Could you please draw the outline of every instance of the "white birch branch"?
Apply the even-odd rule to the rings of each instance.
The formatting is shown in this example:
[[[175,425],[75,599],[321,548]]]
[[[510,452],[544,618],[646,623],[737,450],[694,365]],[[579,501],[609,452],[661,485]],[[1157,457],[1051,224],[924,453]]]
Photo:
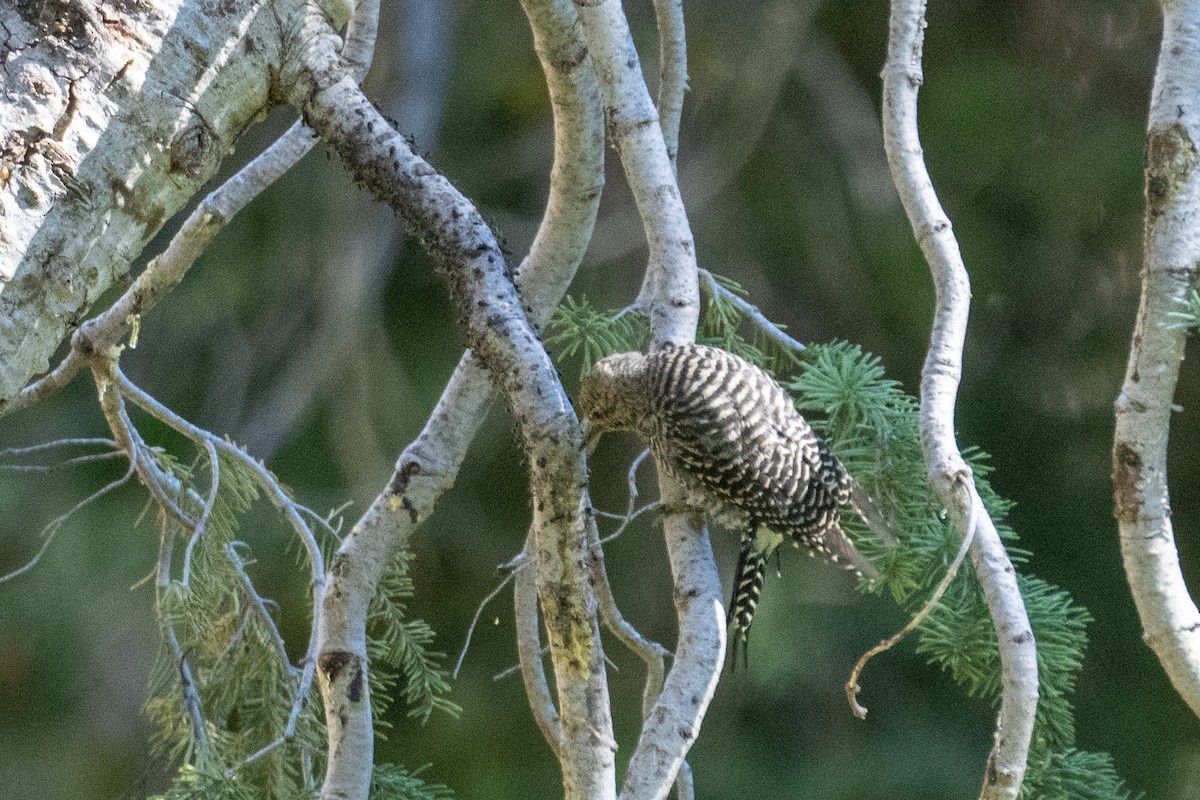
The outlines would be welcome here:
[[[650,317],[653,348],[693,341],[698,320],[699,294],[693,238],[677,186],[670,151],[644,79],[620,0],[576,1],[588,45],[594,57],[604,97],[606,123],[643,222],[650,255],[647,273],[638,301]],[[658,699],[647,716],[622,786],[622,799],[666,797],[694,740],[717,683],[724,655],[725,628],[719,581],[707,533],[700,519],[677,513],[665,515],[664,530],[672,571],[680,634],[674,662]],[[683,489],[659,467],[659,479],[664,504],[669,508],[682,506]]]
[[[883,71],[883,130],[888,159],[894,180],[915,235],[933,275],[937,297],[930,347],[922,374],[920,424],[921,436],[930,482],[962,535],[967,536],[969,509],[978,499],[972,475],[958,448],[955,437],[954,416],[970,302],[969,279],[949,221],[938,200],[924,163],[917,127],[917,97],[922,78],[922,47],[925,24],[924,0],[893,0],[887,61]],[[994,744],[988,760],[981,796],[983,800],[1016,799],[1023,781],[1038,699],[1037,651],[1014,570],[990,516],[981,508],[970,553],[996,630],[1001,663],[1003,691]]]
[[[1114,505],[1124,566],[1143,629],[1143,637],[1158,658],[1176,690],[1196,714],[1200,715],[1200,613],[1185,584],[1175,543],[1169,498],[1166,463],[1172,401],[1185,347],[1186,331],[1170,324],[1170,312],[1177,312],[1195,282],[1200,258],[1200,229],[1196,226],[1200,199],[1200,172],[1196,169],[1200,114],[1200,1],[1163,2],[1164,30],[1150,105],[1146,154],[1146,207],[1141,299],[1124,382],[1115,405],[1116,425],[1113,454]]]
[[[725,619],[720,583],[707,531],[700,516],[672,514],[664,517],[664,531],[672,573],[674,598],[680,632],[673,662],[659,697],[646,719],[622,786],[621,799],[665,798],[682,767],[687,753],[698,735],[704,715],[715,691],[725,654]],[[679,503],[683,500],[682,493],[672,498],[664,492],[664,501]],[[660,482],[666,473],[659,471]]]
[[[54,7],[68,18],[61,28],[49,17],[20,17],[20,4],[0,4],[0,22],[7,33],[5,69],[7,90],[0,98],[0,133],[8,144],[0,155],[0,284],[0,408],[9,402],[34,374],[47,370],[49,357],[101,293],[127,273],[131,262],[160,228],[214,173],[236,137],[270,106],[270,79],[280,60],[277,23],[289,13],[286,0],[271,8],[249,0],[235,0],[227,13],[209,14],[202,3],[164,0],[106,8],[104,21],[85,2]],[[70,54],[71,67],[63,70],[64,53]],[[60,39],[62,29],[79,33]]]
[[[140,318],[178,285],[215,236],[247,205],[294,166],[316,143],[311,131],[298,121],[258,156],[205,198],[187,218],[164,251],[150,261],[132,285],[105,311],[82,324],[65,359],[44,377],[25,387],[6,405],[0,405],[0,415],[12,413],[47,398],[66,385],[83,366],[90,353],[103,351],[116,344],[132,329],[131,348],[136,348]],[[379,0],[363,0],[356,7],[348,26],[343,56],[353,65],[356,78],[361,81],[369,67],[377,34]]]
[[[662,134],[673,169],[677,169],[678,144],[684,97],[688,84],[685,30],[683,10],[683,0],[653,0],[659,37],[660,67],[657,106]]]
[[[630,31],[619,0],[575,0],[586,40],[593,57],[602,90],[607,131],[618,153],[644,226],[649,249],[649,264],[639,300],[650,320],[656,346],[666,343],[679,344],[693,341],[699,312],[699,300],[694,243],[656,110],[646,85]]]
[[[558,758],[563,753],[561,720],[555,707],[547,681],[542,659],[543,655],[540,633],[536,571],[523,561],[515,567],[514,584],[514,611],[516,635],[520,672],[534,718],[545,739]],[[535,543],[531,530],[521,557],[532,562],[535,558]]]
[[[547,355],[528,324],[495,239],[471,204],[428,164],[418,158],[344,74],[319,15],[312,14],[302,38],[308,71],[300,76],[292,95],[308,120],[354,170],[360,181],[396,210],[419,232],[450,282],[473,348],[482,363],[493,366],[519,421],[532,467],[539,584],[555,668],[563,735],[564,786],[568,797],[614,797],[613,748],[606,679],[595,610],[584,566],[584,469],[580,458],[578,424]],[[324,797],[364,797],[370,772],[354,761],[370,750],[369,701],[361,691],[350,704],[338,678],[345,669],[366,670],[362,614],[355,608],[368,600],[378,578],[378,558],[399,544],[391,521],[402,510],[414,526],[420,518],[408,489],[413,477],[423,472],[421,461],[403,459],[397,475],[335,557],[330,584],[346,591],[325,608],[326,630],[320,653],[338,658],[341,669],[323,676],[332,743]],[[454,457],[468,441],[489,393],[485,384],[458,372],[447,391],[451,399],[470,401],[470,406],[440,407],[429,425],[448,447],[433,456]],[[465,408],[471,421],[448,430],[446,412],[460,413]],[[566,75],[585,62],[582,47],[564,67]],[[595,174],[582,199],[591,204],[598,198]],[[550,263],[562,264],[564,252],[546,254]],[[430,487],[439,493],[450,481],[434,481]],[[441,473],[452,477],[459,456]],[[355,750],[344,765],[338,755]],[[575,133],[586,127],[575,118]],[[578,261],[566,264],[568,276]],[[594,211],[579,216],[592,220]]]

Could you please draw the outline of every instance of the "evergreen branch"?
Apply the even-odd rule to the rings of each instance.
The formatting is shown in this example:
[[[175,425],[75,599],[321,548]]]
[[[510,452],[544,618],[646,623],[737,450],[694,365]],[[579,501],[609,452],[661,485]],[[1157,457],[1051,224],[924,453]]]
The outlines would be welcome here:
[[[1200,291],[1193,287],[1184,297],[1172,297],[1171,299],[1177,306],[1177,310],[1167,311],[1164,321],[1160,323],[1161,327],[1168,330],[1189,329],[1200,327]]]
[[[610,354],[639,349],[647,337],[646,316],[632,307],[616,311],[602,312],[594,308],[584,296],[578,300],[568,295],[555,311],[547,327],[546,344],[562,346],[558,360],[579,357],[581,362],[581,375],[587,374],[596,362]]]
[[[945,512],[925,482],[915,400],[885,375],[879,359],[844,341],[809,347],[801,373],[789,384],[802,411],[821,413],[825,418],[809,417],[851,474],[871,490],[899,534],[899,547],[889,548],[866,534],[858,520],[849,516],[842,521],[866,555],[872,558],[882,576],[880,589],[888,591],[898,603],[915,610],[943,574],[961,542],[944,518]],[[1092,618],[1063,590],[1032,576],[1019,576],[1018,583],[1038,645],[1039,697],[1027,784],[1020,798],[1076,798],[1072,795],[1038,794],[1040,766],[1064,759],[1074,745],[1073,712],[1070,701],[1086,643],[1086,627]],[[970,694],[996,701],[1001,691],[999,651],[983,594],[976,582],[959,581],[949,586],[943,599],[917,628],[920,638],[916,652],[926,654]],[[1011,542],[1013,535],[1003,522],[1011,503],[998,496],[990,484],[986,454],[968,448],[966,456],[974,473],[979,501],[997,523],[997,530]],[[1121,800],[1128,793],[1111,790],[1101,774],[1087,800]],[[1096,760],[1065,760],[1081,770]]]
[[[1040,758],[1032,759],[1021,797],[1039,800],[1128,800],[1130,794],[1116,773],[1111,756],[1106,753],[1092,753],[1071,748],[1059,753],[1052,753]]]
[[[256,794],[250,786],[219,773],[214,774],[185,764],[175,779],[171,788],[162,795],[155,796],[150,800],[257,800]]]
[[[170,537],[165,543],[158,578],[165,643],[184,693],[184,715],[190,722],[185,731],[172,723],[164,697],[153,699],[147,706],[160,728],[160,737],[178,755],[195,743],[199,766],[223,763],[230,776],[252,767],[254,784],[265,786],[274,797],[291,796],[300,789],[300,773],[308,771],[308,743],[314,724],[310,698],[315,671],[314,630],[302,669],[293,667],[266,602],[253,587],[232,535],[238,519],[262,489],[301,536],[314,578],[314,605],[319,606],[324,573],[323,560],[305,516],[316,516],[295,502],[264,466],[233,445],[191,425],[133,385],[110,360],[93,364],[101,390],[101,404],[119,446],[129,449],[138,474],[159,507],[163,523],[190,529],[185,564],[187,582],[170,580]],[[128,395],[137,405],[193,442],[208,461],[212,482],[205,497],[191,487],[191,470],[176,463],[165,451],[149,449],[128,417],[123,400]],[[248,616],[239,610],[244,600],[256,612]],[[165,672],[158,672],[157,685],[167,687]]]
[[[379,764],[374,767],[371,778],[370,797],[374,800],[451,800],[455,796],[446,786],[439,784],[427,784],[416,775],[423,770],[408,772],[398,764]]]
[[[320,608],[325,586],[324,560],[316,539],[294,501],[261,462],[251,458],[239,448],[189,423],[136,386],[112,363],[109,369],[122,394],[129,396],[144,411],[206,449],[209,444],[249,469],[272,502],[290,523],[306,550],[309,564],[314,614]],[[296,695],[296,701],[288,725],[293,727],[304,699],[308,697],[315,674],[318,626],[313,624]],[[129,426],[135,436],[137,432]]]
[[[372,598],[368,613],[368,623],[377,623],[377,630],[368,631],[367,647],[372,663],[399,668],[406,681],[402,693],[409,708],[409,715],[426,721],[435,709],[457,717],[461,708],[446,697],[450,690],[450,676],[442,666],[444,654],[428,650],[436,635],[424,620],[407,618],[403,601],[413,596],[413,584],[407,573],[407,552],[399,551],[382,575],[376,595]],[[379,673],[378,682],[389,683],[392,678],[377,667],[374,671]]]
[[[707,297],[710,307],[732,306],[755,326],[756,330],[776,344],[786,353],[802,352],[806,346],[786,333],[783,327],[773,322],[755,305],[745,299],[745,292],[740,285],[721,276],[717,276],[705,269],[700,269],[701,289]]]

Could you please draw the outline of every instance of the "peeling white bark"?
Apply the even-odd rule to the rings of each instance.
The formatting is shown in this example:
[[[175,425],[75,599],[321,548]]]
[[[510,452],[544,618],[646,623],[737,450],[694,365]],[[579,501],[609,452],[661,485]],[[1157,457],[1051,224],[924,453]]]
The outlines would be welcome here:
[[[1173,395],[1184,354],[1186,331],[1169,325],[1169,313],[1176,312],[1195,283],[1200,255],[1200,172],[1197,168],[1197,144],[1200,134],[1200,1],[1163,2],[1164,30],[1150,107],[1146,156],[1146,208],[1141,299],[1124,383],[1115,405],[1116,425],[1113,454],[1114,504],[1125,570],[1144,631],[1143,638],[1155,653],[1176,690],[1196,714],[1200,715],[1200,613],[1185,584],[1175,543],[1168,492],[1166,462]]]

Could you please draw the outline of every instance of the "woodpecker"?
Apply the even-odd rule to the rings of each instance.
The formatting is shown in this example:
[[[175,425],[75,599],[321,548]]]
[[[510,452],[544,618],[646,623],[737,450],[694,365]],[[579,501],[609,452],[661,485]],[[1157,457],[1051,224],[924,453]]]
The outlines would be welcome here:
[[[873,508],[863,509],[870,501],[795,407],[787,394],[768,373],[739,357],[716,347],[691,344],[664,348],[647,355],[633,352],[612,355],[600,360],[582,383],[578,405],[585,424],[585,446],[607,431],[631,431],[644,441],[660,464],[687,489],[688,500],[724,526],[741,532],[740,550],[728,615],[734,664],[739,646],[746,647],[767,560],[785,538],[871,580],[877,572],[844,533],[839,523],[841,508],[851,501],[873,528],[885,523]]]

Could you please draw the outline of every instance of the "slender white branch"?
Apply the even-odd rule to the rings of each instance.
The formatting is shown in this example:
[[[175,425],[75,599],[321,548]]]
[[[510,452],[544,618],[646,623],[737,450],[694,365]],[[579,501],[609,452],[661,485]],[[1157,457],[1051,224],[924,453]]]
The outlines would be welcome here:
[[[654,5],[659,36],[660,66],[657,107],[662,135],[673,168],[677,168],[678,144],[684,97],[688,84],[685,30],[683,10],[683,0],[654,0]]]
[[[932,271],[937,297],[931,342],[922,376],[920,427],[929,480],[963,536],[969,535],[968,515],[977,496],[971,471],[958,450],[954,429],[955,403],[962,370],[962,358],[970,300],[968,276],[947,217],[938,200],[924,163],[917,127],[917,93],[922,80],[922,47],[925,24],[925,0],[893,0],[887,60],[883,72],[883,129],[890,169],[916,238]],[[982,800],[1015,799],[1024,777],[1038,699],[1037,650],[1012,565],[989,515],[981,509],[970,553],[996,629],[1001,661],[1003,691],[994,744],[987,764],[981,796]]]
[[[110,452],[94,453],[70,458],[48,465],[29,465],[0,463],[0,471],[11,472],[40,473],[46,473],[67,467],[87,463],[111,460],[126,456],[123,452],[115,450]]]
[[[186,587],[190,584],[191,567],[194,550],[200,539],[206,531],[208,522],[216,502],[220,483],[220,476],[219,457],[212,442],[206,438],[202,445],[206,452],[209,461],[211,477],[210,491],[202,509],[201,516],[193,530],[185,550],[181,583]]]
[[[693,238],[678,188],[667,143],[643,76],[627,22],[619,0],[576,1],[588,45],[595,59],[603,93],[608,130],[618,152],[642,220],[650,254],[646,276],[637,303],[649,315],[653,348],[693,341],[699,315],[699,290]],[[716,685],[724,655],[725,630],[719,581],[707,534],[698,520],[677,512],[664,518],[664,531],[672,570],[680,634],[673,665],[664,682],[663,690],[648,715],[622,787],[622,799],[666,797],[695,738]],[[662,501],[668,508],[683,507],[684,490],[659,467]]]
[[[207,727],[204,720],[202,704],[191,665],[179,641],[170,614],[160,614],[166,641],[176,663],[179,674],[183,709],[192,726],[192,737],[202,762],[208,751]],[[157,574],[156,583],[157,596],[160,603],[171,582],[170,570],[175,538],[173,527],[174,523],[165,507],[160,506],[158,510],[160,529],[160,547],[156,570]]]
[[[553,752],[560,757],[563,751],[563,735],[561,719],[555,706],[548,684],[542,660],[544,650],[541,644],[540,634],[536,572],[532,569],[523,569],[519,565],[514,572],[514,613],[519,664],[522,679],[536,724]],[[531,531],[522,554],[531,565],[535,557],[535,542]]]
[[[112,439],[90,437],[86,438],[65,438],[23,447],[13,447],[0,449],[0,458],[11,456],[20,456],[43,453],[49,450],[65,447],[86,446],[97,446],[110,448],[112,453],[121,453],[122,451],[116,448],[116,443]]]
[[[488,604],[499,595],[502,590],[513,580],[517,573],[533,562],[524,549],[520,554],[500,569],[505,573],[499,584],[485,596],[478,606],[469,625],[461,651],[451,676],[457,679],[471,642],[474,632],[483,612]]]
[[[585,548],[586,471],[581,456],[580,427],[551,362],[529,323],[495,237],[472,204],[456,188],[414,152],[346,75],[331,44],[334,36],[322,14],[312,10],[300,38],[305,66],[290,94],[311,125],[334,148],[364,186],[397,212],[420,236],[441,270],[446,274],[474,353],[491,371],[513,407],[531,466],[539,597],[549,636],[563,734],[560,760],[567,798],[615,798],[615,770],[606,673],[596,614],[596,600],[584,567]],[[349,663],[360,673],[366,668],[363,653],[332,651],[322,647],[321,658],[333,667],[322,671],[331,747],[328,771],[322,793],[324,797],[364,797],[369,771],[364,769],[362,750],[371,750],[360,734],[353,744],[359,751],[352,754],[346,744],[348,708],[329,692]],[[365,706],[362,689],[354,699]]]
[[[646,638],[622,615],[616,602],[606,570],[601,541],[593,518],[588,525],[590,549],[590,567],[599,605],[601,618],[605,625],[621,642],[644,662],[647,672],[643,693],[643,718],[648,717],[655,702],[660,696],[664,681],[664,659],[668,651],[659,644]]]
[[[1167,450],[1174,392],[1185,348],[1186,332],[1170,324],[1169,314],[1179,309],[1196,280],[1200,251],[1200,237],[1195,218],[1200,204],[1200,172],[1197,168],[1197,144],[1200,140],[1200,89],[1195,76],[1200,73],[1200,1],[1163,2],[1164,29],[1150,106],[1146,158],[1146,202],[1141,299],[1124,382],[1115,405],[1116,424],[1113,453],[1114,502],[1124,566],[1147,642],[1158,658],[1176,690],[1195,713],[1200,715],[1200,613],[1185,584],[1175,543],[1167,481]]]
[[[365,675],[365,632],[368,604],[392,551],[403,546],[416,527],[430,514],[438,498],[454,481],[457,471],[494,395],[490,376],[470,351],[461,360],[420,436],[403,452],[387,485],[346,537],[331,565],[329,599],[322,611],[322,653],[341,654],[354,659],[354,667],[343,670],[344,675]],[[555,157],[545,215],[531,251],[517,270],[517,281],[532,311],[531,319],[538,324],[546,322],[573,277],[589,240],[603,184],[603,126],[593,65],[580,39],[572,6],[562,0],[531,0],[525,4],[548,83],[554,115]],[[345,752],[364,754],[357,773],[369,777],[373,737],[369,701],[365,696],[365,682],[360,681],[360,700],[350,701],[348,693],[354,684],[349,679],[322,686],[327,708],[340,714],[330,742]],[[347,775],[356,769],[344,761],[339,766]]]
[[[622,786],[621,800],[666,797],[698,733],[704,714],[716,688],[725,651],[725,616],[721,598],[721,589],[708,535],[699,518],[683,514],[673,514],[664,519],[668,556],[671,564],[676,608],[680,632],[673,663],[658,699],[648,716]]]
[[[642,220],[649,249],[648,269],[639,300],[650,318],[655,347],[667,343],[680,344],[693,341],[699,312],[699,302],[694,242],[656,110],[650,96],[620,0],[575,0],[587,44],[594,58],[601,86],[609,135],[618,153]]]

